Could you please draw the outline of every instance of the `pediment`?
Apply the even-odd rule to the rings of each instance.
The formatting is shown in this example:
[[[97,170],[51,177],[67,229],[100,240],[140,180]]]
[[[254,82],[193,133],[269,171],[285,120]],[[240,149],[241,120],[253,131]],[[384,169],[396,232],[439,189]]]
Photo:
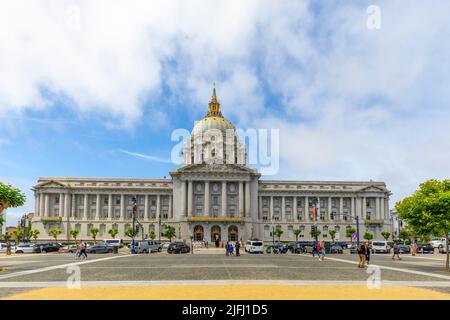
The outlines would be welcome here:
[[[359,191],[370,192],[385,192],[386,190],[384,188],[373,185],[369,185],[371,186],[366,186],[360,189]]]
[[[187,165],[180,168],[174,171],[173,174],[190,173],[223,173],[240,174],[238,173],[245,174],[257,174],[257,171],[242,165],[230,164],[195,164],[191,165]]]
[[[56,188],[67,187],[66,185],[60,182],[53,180],[49,180],[51,181],[46,181],[38,184],[38,185],[35,186],[35,188],[41,188],[39,189],[48,188]]]

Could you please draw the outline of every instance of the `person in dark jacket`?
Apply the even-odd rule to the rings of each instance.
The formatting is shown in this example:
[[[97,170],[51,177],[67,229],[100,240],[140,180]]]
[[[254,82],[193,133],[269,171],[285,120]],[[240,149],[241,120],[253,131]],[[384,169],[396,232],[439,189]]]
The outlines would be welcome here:
[[[365,261],[366,265],[369,265],[370,261],[370,252],[369,243],[367,242],[364,243],[365,249]]]
[[[358,247],[359,263],[358,267],[360,268],[364,268],[366,256],[366,249],[367,251],[365,244],[361,244],[359,248]]]
[[[239,253],[240,248],[240,244],[238,240],[235,245],[236,255],[236,256],[240,256],[240,251]]]

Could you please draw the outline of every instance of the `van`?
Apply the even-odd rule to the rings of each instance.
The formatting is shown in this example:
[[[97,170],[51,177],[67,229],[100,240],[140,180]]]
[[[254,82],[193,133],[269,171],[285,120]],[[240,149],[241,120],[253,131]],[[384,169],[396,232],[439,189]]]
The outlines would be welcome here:
[[[114,246],[121,248],[122,248],[124,244],[123,245],[123,240],[121,239],[105,239],[104,242],[109,245]]]
[[[137,241],[135,245],[136,253],[142,253],[161,252],[162,250],[162,245],[156,241],[150,240],[146,240],[142,241]]]
[[[390,253],[391,249],[391,248],[388,243],[388,241],[381,240],[379,241],[372,241],[370,247],[372,253]]]
[[[263,242],[264,241],[253,239],[247,241],[245,247],[245,251],[249,253],[264,253]]]

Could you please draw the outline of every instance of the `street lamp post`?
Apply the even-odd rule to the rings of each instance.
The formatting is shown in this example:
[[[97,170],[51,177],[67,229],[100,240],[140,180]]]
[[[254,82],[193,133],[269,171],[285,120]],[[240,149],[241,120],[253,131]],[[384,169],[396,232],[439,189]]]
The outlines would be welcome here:
[[[132,199],[133,206],[132,213],[132,239],[131,250],[131,254],[135,254],[136,253],[135,248],[135,220],[137,205],[137,196],[134,196]]]

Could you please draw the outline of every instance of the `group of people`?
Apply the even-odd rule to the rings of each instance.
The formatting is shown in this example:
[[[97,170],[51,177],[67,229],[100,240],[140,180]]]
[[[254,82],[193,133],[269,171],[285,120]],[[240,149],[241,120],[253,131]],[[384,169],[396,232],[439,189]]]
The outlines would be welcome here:
[[[313,257],[317,254],[319,258],[319,261],[324,261],[325,257],[325,249],[324,242],[322,241],[318,242],[313,244],[312,253]]]
[[[240,256],[240,248],[241,246],[239,241],[236,241],[234,247],[233,244],[231,242],[227,241],[226,246],[225,244],[226,256],[233,256],[235,251],[236,254],[234,255],[239,256]]]

